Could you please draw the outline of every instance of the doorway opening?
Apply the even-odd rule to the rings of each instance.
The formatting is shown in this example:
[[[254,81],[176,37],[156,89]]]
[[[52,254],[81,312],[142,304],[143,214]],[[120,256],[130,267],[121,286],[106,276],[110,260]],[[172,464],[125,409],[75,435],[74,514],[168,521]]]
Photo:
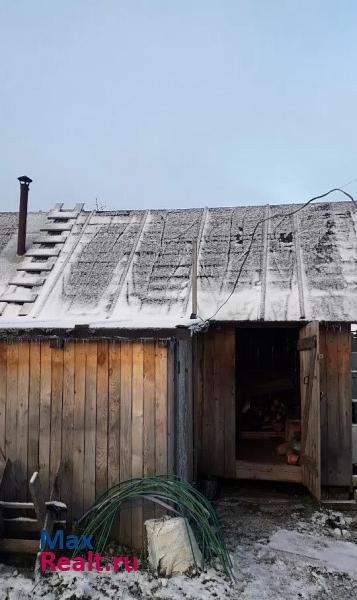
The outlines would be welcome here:
[[[238,328],[236,335],[236,453],[237,477],[241,479],[254,479],[279,481],[302,482],[302,475],[300,461],[301,439],[301,416],[300,373],[298,348],[299,328],[265,328]]]

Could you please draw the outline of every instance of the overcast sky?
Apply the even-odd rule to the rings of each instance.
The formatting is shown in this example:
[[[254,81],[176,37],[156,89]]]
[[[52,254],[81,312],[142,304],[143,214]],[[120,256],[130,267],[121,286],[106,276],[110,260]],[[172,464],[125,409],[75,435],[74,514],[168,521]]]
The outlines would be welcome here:
[[[302,0],[145,0],[57,0],[0,0],[0,209],[18,210],[18,175],[27,174],[33,179],[29,208],[46,210],[58,201],[69,207],[80,201],[94,208],[96,197],[101,208],[178,207],[298,202],[357,177],[356,143],[357,125],[357,5],[356,1]],[[345,189],[357,194],[357,182]]]

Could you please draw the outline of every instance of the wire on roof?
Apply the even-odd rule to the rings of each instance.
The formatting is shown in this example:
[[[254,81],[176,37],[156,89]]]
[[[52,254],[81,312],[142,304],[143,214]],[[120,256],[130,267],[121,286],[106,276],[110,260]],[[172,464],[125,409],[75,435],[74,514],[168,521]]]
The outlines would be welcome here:
[[[357,204],[353,196],[341,188],[333,188],[320,195],[312,197],[305,203],[289,213],[278,213],[275,215],[271,215],[259,220],[256,224],[251,235],[250,243],[246,251],[243,256],[243,260],[238,271],[232,290],[224,301],[211,316],[206,319],[202,319],[199,315],[198,317],[205,325],[214,318],[218,313],[228,302],[236,290],[242,271],[251,251],[255,236],[259,226],[267,221],[281,217],[281,221],[275,226],[278,227],[284,219],[293,215],[302,210],[314,201],[324,198],[334,192],[340,192],[350,199],[356,207]]]

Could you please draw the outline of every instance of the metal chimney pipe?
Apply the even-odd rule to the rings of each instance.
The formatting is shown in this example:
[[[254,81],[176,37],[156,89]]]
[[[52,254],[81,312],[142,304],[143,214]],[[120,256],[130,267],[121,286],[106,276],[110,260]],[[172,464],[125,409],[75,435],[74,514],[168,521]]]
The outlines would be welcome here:
[[[18,233],[18,237],[17,254],[22,257],[26,251],[26,234],[27,218],[28,198],[29,186],[32,181],[28,176],[22,176],[18,178],[20,185],[20,199],[19,212]]]

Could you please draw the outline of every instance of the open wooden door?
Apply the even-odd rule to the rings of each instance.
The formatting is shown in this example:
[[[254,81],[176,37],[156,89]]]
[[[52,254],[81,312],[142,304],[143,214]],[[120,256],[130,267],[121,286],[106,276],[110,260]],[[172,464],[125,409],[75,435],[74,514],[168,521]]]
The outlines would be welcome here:
[[[320,439],[321,435],[320,416],[320,398],[319,355],[319,322],[313,321],[300,329],[299,336],[298,348],[300,355],[300,379],[301,401],[301,448],[302,482],[308,488],[312,495],[319,500],[321,496],[321,443]]]
[[[236,440],[235,391],[235,329],[232,325],[219,330],[213,329],[201,335],[201,355],[199,368],[200,378],[199,390],[200,402],[200,445],[198,470],[204,474],[230,478],[236,476],[236,458],[235,454]]]

